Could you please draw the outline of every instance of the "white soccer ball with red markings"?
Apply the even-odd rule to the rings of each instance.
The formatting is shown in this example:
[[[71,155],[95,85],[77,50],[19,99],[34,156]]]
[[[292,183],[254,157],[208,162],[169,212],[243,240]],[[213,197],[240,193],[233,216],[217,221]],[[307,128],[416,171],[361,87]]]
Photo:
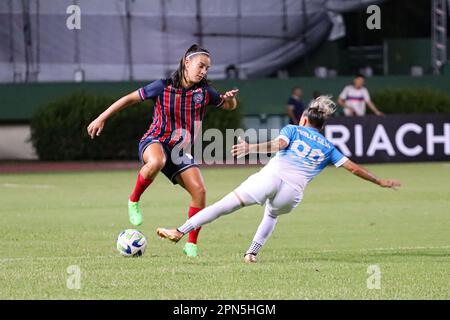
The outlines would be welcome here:
[[[118,237],[116,246],[120,254],[126,257],[137,257],[143,255],[147,246],[147,241],[144,235],[140,231],[133,229],[128,229],[121,232]]]

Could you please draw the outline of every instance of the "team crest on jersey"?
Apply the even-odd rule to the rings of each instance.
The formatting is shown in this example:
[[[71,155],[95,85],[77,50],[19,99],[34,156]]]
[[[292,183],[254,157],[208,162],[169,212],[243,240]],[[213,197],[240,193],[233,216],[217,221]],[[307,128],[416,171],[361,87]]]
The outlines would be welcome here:
[[[201,92],[196,92],[198,93],[194,93],[193,98],[194,102],[197,103],[201,103],[203,101],[204,97],[203,93]]]

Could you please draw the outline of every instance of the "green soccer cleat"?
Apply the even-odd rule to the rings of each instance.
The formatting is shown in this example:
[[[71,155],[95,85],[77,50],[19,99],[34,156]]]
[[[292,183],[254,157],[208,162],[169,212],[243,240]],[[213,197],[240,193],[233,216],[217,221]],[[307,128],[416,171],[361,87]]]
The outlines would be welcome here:
[[[129,200],[128,202],[128,206],[129,220],[132,225],[137,226],[141,225],[142,223],[142,213],[139,204],[139,202],[133,202]]]
[[[193,243],[187,242],[184,247],[183,252],[189,257],[197,257],[197,253],[198,249],[197,245]]]

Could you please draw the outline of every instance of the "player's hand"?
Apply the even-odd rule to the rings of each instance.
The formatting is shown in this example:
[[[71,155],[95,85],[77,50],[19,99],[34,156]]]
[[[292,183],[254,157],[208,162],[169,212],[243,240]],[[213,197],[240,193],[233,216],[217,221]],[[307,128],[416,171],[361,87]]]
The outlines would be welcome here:
[[[379,183],[380,186],[384,188],[391,188],[395,190],[401,186],[401,182],[397,180],[383,179],[381,179]]]
[[[357,116],[357,115],[356,111],[352,108],[346,105],[344,105],[344,109],[350,110],[349,111],[352,117],[353,116]]]
[[[378,111],[376,113],[377,116],[384,116],[386,115],[382,112]]]
[[[236,158],[241,158],[248,154],[249,152],[249,144],[243,140],[239,137],[238,138],[238,144],[232,146],[231,153],[232,155],[238,157]]]
[[[105,121],[98,118],[91,122],[87,128],[88,135],[92,138],[90,139],[94,139],[95,136],[99,136],[103,129],[105,124]]]
[[[222,95],[221,97],[225,100],[230,100],[234,98],[237,94],[239,91],[239,89],[234,89],[229,91],[228,91],[223,94]]]

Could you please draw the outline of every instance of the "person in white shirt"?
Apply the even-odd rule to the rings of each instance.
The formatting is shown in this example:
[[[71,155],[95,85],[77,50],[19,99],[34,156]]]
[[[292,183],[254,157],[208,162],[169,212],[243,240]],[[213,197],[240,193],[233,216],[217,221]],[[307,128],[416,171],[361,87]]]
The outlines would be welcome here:
[[[366,112],[366,103],[374,113],[379,116],[383,116],[384,115],[375,105],[371,100],[368,90],[364,86],[365,77],[359,74],[355,77],[353,81],[353,85],[349,85],[345,87],[340,94],[338,100],[338,104],[343,107],[344,113],[347,116],[364,116]]]

